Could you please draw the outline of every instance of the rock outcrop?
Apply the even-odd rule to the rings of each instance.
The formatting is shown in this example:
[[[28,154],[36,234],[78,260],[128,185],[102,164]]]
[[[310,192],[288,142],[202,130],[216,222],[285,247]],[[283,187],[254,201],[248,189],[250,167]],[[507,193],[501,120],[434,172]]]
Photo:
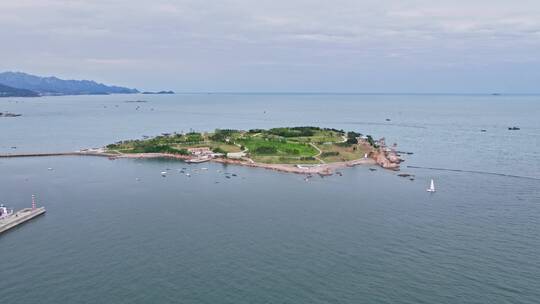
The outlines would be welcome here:
[[[372,157],[376,162],[380,166],[386,169],[394,170],[398,171],[400,168],[400,163],[404,160],[402,160],[394,149],[387,148],[385,142],[384,138],[382,138],[376,142],[378,146],[375,152],[372,153]],[[394,146],[395,149],[395,143]]]

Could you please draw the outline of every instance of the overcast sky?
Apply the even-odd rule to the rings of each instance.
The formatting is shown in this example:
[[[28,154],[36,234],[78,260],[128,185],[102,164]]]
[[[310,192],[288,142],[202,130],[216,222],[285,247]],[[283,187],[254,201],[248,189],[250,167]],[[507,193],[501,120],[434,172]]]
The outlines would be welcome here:
[[[192,1],[94,0],[89,1],[31,0],[0,0],[0,71],[11,70],[76,79],[82,78],[143,89],[172,89],[178,91],[248,91],[389,92],[540,92],[540,0],[534,0],[313,0],[196,0]]]

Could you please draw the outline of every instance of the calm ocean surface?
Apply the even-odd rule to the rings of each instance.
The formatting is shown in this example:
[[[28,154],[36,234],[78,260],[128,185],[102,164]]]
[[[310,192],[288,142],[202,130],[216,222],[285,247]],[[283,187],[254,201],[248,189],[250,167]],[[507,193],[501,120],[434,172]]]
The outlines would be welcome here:
[[[282,126],[314,125],[358,131],[398,143],[399,150],[413,152],[402,165],[403,172],[416,174],[415,182],[395,176],[395,172],[358,167],[343,170],[343,176],[317,177],[305,182],[301,176],[257,169],[215,164],[188,165],[172,160],[112,160],[105,158],[61,157],[0,159],[0,201],[18,209],[29,206],[31,194],[36,194],[49,213],[0,237],[0,303],[450,303],[540,303],[540,96],[420,95],[179,94],[165,95],[66,96],[29,99],[0,98],[0,110],[23,114],[17,118],[0,118],[0,153],[55,152],[102,146],[120,140],[175,131],[210,131],[216,128],[262,128]],[[439,191],[431,195],[424,191],[432,177]],[[183,166],[193,173],[190,178],[178,172]],[[451,170],[410,169],[407,165]],[[226,179],[224,172],[238,174],[234,178]],[[129,100],[147,100],[147,103],[125,103]],[[506,130],[511,126],[520,126],[519,132]],[[171,169],[166,179],[159,173]]]

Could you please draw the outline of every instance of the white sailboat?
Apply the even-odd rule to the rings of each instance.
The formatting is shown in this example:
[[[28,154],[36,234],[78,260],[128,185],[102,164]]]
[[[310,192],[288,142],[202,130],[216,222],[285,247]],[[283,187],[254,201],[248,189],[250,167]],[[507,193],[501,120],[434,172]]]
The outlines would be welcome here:
[[[436,192],[434,184],[434,180],[432,179],[431,178],[430,187],[425,191],[433,193],[434,192]]]

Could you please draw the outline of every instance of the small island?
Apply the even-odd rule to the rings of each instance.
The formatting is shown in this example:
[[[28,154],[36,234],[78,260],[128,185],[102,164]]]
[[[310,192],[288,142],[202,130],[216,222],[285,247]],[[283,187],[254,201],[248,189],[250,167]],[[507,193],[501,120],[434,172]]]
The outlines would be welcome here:
[[[165,133],[157,137],[122,141],[108,145],[99,151],[91,150],[80,151],[81,154],[98,154],[112,158],[150,158],[165,157],[181,159],[190,163],[198,163],[210,161],[271,169],[284,172],[329,175],[338,169],[363,164],[373,165],[377,164],[384,168],[398,170],[401,160],[394,148],[388,148],[383,139],[375,140],[369,135],[364,135],[356,132],[307,126],[309,127],[286,127],[282,128],[241,130],[225,129],[217,129],[213,132]]]
[[[175,92],[170,90],[168,91],[159,91],[155,92],[149,91],[142,92],[142,94],[149,95],[156,95],[171,94],[175,94]]]
[[[22,114],[18,114],[7,112],[0,112],[0,117],[17,117],[22,116]]]

